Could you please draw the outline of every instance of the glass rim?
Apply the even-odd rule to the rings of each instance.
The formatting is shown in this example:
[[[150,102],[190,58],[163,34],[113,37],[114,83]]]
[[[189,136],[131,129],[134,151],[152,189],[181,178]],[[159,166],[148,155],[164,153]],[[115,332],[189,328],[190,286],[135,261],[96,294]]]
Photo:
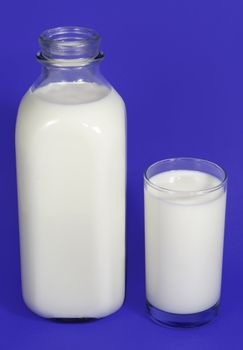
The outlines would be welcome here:
[[[200,195],[216,191],[223,187],[227,183],[228,177],[227,173],[224,168],[213,162],[204,159],[191,157],[177,157],[173,158],[169,158],[162,160],[160,160],[152,164],[145,170],[144,175],[144,179],[145,183],[156,190],[162,192],[184,194],[189,193],[195,195]],[[199,190],[175,190],[165,187],[154,184],[150,179],[148,175],[148,171],[153,167],[159,164],[163,164],[176,162],[177,161],[187,161],[192,162],[205,163],[221,171],[223,175],[223,178],[218,185],[210,187],[210,188]],[[159,172],[163,174],[163,171]],[[180,169],[183,170],[187,170],[185,169]],[[207,172],[201,171],[205,173]]]

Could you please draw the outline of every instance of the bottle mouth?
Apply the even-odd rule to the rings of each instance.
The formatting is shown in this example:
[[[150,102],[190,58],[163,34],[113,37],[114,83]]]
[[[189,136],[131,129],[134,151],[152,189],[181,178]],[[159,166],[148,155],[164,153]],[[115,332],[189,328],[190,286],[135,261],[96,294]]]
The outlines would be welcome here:
[[[100,35],[92,29],[83,27],[71,26],[66,26],[62,27],[59,27],[48,29],[41,33],[39,40],[41,51],[37,55],[38,60],[46,60],[53,63],[55,61],[59,64],[64,61],[74,61],[76,60],[85,62],[90,61],[103,57],[99,50],[100,43],[101,39]]]

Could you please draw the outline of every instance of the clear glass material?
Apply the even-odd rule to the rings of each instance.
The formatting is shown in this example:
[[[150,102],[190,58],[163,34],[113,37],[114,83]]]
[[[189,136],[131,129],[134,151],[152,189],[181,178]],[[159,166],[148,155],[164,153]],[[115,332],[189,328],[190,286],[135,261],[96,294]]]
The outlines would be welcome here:
[[[145,241],[146,263],[146,285],[147,307],[150,317],[157,323],[164,325],[176,327],[192,327],[204,324],[212,320],[217,315],[220,298],[222,266],[227,183],[227,176],[224,170],[214,163],[205,160],[190,158],[176,158],[160,161],[150,166],[145,173],[144,178],[145,213]]]
[[[67,26],[49,29],[45,31],[39,37],[40,51],[37,55],[37,59],[42,65],[42,69],[41,74],[32,86],[32,91],[51,83],[60,82],[84,82],[95,83],[107,88],[110,89],[110,85],[100,72],[99,65],[104,56],[99,50],[100,43],[101,39],[98,33],[91,29],[87,28]]]

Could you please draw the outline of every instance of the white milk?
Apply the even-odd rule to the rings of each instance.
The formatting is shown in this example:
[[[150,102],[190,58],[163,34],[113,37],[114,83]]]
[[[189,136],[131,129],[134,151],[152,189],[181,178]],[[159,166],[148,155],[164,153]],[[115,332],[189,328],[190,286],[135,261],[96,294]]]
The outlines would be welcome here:
[[[146,289],[148,302],[157,308],[167,312],[181,314],[197,313],[213,306],[218,302],[220,297],[224,226],[226,194],[222,188],[214,192],[197,194],[185,192],[205,190],[217,185],[221,182],[215,177],[198,171],[182,170],[174,170],[155,175],[149,180],[154,184],[178,192],[160,191],[147,185],[145,187],[145,230],[146,252]]]
[[[21,255],[23,297],[27,305],[35,312],[46,317],[80,318],[91,317],[97,318],[105,316],[117,310],[123,304],[125,281],[125,112],[124,103],[116,91],[91,83],[53,83],[26,94],[22,101],[17,119],[16,140]]]

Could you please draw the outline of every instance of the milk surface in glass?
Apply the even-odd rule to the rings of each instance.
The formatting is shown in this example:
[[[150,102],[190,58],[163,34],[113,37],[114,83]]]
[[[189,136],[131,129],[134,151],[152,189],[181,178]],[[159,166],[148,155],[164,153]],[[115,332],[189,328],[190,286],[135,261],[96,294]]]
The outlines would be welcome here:
[[[154,175],[150,179],[151,186],[145,185],[145,229],[146,251],[146,290],[148,302],[155,307],[164,311],[177,314],[186,314],[197,313],[208,309],[213,306],[219,301],[220,295],[225,212],[226,194],[223,188],[211,192],[207,190],[220,184],[220,180],[212,175],[192,170],[171,170]],[[160,192],[156,186],[164,188]]]

